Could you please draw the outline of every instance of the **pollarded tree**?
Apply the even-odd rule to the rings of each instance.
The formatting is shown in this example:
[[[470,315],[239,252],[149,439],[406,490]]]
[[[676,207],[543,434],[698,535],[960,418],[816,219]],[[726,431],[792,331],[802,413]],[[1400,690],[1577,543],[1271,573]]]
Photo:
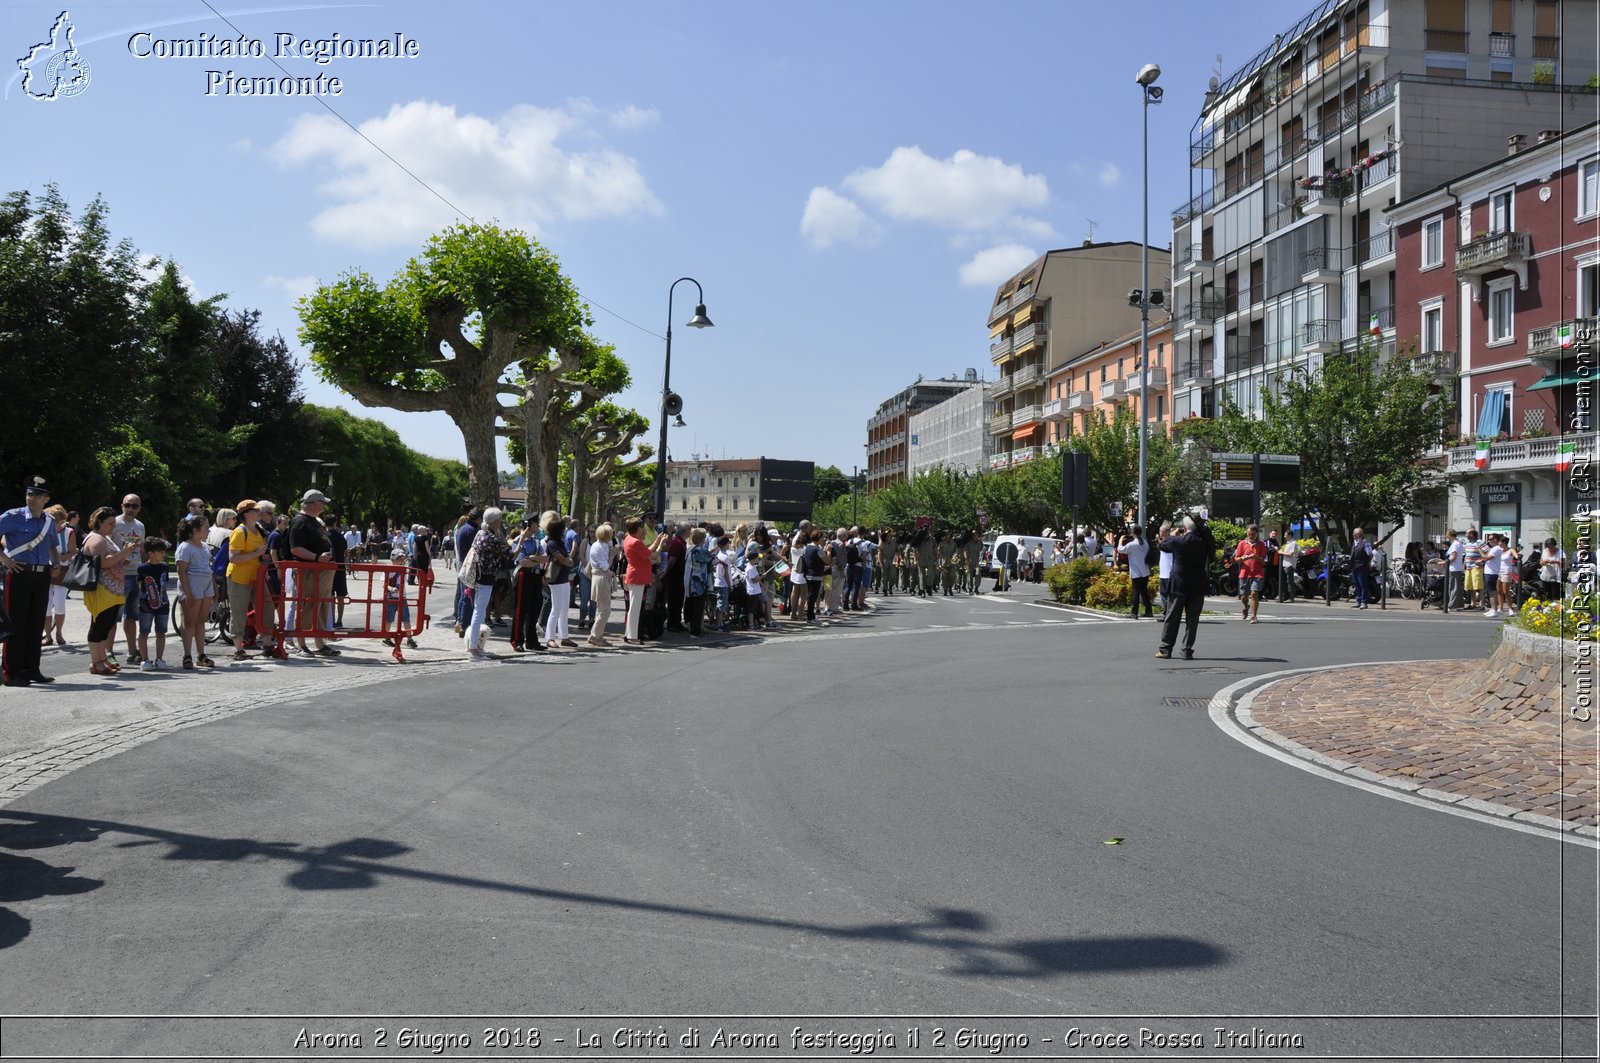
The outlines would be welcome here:
[[[421,253],[383,287],[364,271],[352,271],[300,300],[301,335],[319,375],[366,404],[416,412],[445,411],[461,430],[469,462],[472,500],[488,506],[499,496],[495,428],[504,411],[500,399],[507,370],[518,366],[533,407],[539,409],[538,378],[577,361],[590,342],[583,331],[590,323],[575,286],[563,275],[556,257],[522,232],[474,222],[455,225],[432,237]],[[543,467],[542,440],[530,421],[525,439],[529,468]]]
[[[592,470],[601,469],[610,470],[614,461],[622,458],[634,448],[635,441],[648,430],[650,422],[637,412],[606,402],[600,402],[587,410],[581,418],[566,427],[565,436],[570,455],[569,472],[571,489],[569,513],[581,521],[586,520],[586,510],[591,491]]]
[[[629,370],[612,346],[604,344],[583,333],[541,357],[519,365],[517,377],[501,387],[501,394],[520,400],[502,407],[500,435],[519,441],[530,495],[558,508],[560,458],[564,451],[570,451],[569,433],[574,426],[585,422],[588,413],[608,397],[625,389],[630,382]],[[538,412],[532,419],[526,415],[529,410]]]

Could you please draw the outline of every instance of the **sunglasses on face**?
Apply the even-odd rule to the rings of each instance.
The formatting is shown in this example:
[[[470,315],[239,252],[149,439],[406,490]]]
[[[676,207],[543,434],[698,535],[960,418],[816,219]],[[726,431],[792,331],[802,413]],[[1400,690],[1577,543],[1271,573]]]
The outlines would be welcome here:
[[[141,508],[141,505],[136,503],[134,504],[128,504],[124,503],[122,508],[127,509],[132,509],[137,510]]]

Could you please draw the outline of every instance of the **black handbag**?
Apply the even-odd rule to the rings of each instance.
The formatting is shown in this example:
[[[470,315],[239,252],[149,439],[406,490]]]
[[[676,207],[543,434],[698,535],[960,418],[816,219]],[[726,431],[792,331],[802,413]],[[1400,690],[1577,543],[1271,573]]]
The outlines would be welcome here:
[[[68,567],[62,584],[70,590],[85,591],[91,590],[99,584],[101,572],[101,558],[81,552],[74,555]]]

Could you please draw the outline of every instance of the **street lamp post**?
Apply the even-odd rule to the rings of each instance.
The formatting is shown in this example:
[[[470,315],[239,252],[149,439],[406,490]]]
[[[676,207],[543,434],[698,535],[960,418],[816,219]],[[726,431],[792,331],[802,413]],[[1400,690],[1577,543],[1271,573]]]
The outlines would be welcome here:
[[[681,277],[669,287],[669,306],[661,403],[659,441],[655,482],[655,506],[657,521],[665,521],[667,482],[666,474],[668,418],[682,413],[682,399],[670,391],[670,362],[672,335],[672,306],[674,290],[678,284],[688,281],[696,286],[698,300],[693,317],[686,323],[687,327],[704,328],[713,326],[706,313],[702,290],[698,281],[690,277]]]
[[[1147,64],[1139,70],[1136,80],[1142,91],[1143,143],[1142,269],[1140,307],[1141,317],[1141,342],[1139,398],[1140,406],[1138,478],[1138,528],[1145,529],[1147,520],[1147,486],[1149,343],[1149,316],[1151,301],[1149,270],[1149,162],[1148,113],[1151,104],[1160,102],[1164,91],[1155,85],[1161,70],[1156,64]]]

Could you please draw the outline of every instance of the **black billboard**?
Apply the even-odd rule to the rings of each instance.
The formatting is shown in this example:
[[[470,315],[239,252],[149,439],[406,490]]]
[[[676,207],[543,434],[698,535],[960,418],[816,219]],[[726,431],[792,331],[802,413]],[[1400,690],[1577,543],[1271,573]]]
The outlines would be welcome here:
[[[786,461],[761,457],[759,461],[759,485],[758,518],[765,521],[797,522],[811,517],[815,496],[815,463],[810,461]]]

